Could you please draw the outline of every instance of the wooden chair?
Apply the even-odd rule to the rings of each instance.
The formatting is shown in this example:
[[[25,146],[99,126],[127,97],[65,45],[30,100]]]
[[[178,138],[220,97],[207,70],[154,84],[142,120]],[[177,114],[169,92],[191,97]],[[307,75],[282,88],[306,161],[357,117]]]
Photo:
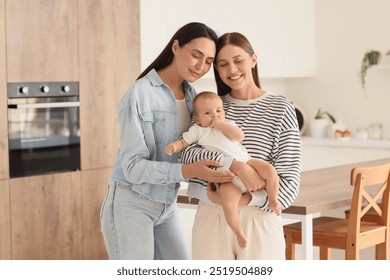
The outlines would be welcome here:
[[[372,208],[363,216],[362,217],[362,221],[373,222],[373,223],[377,223],[379,222],[381,218],[378,214],[374,208]],[[348,219],[350,214],[350,209],[346,210],[345,211],[345,218]],[[378,206],[380,207],[380,205],[378,202]]]
[[[345,249],[346,260],[359,259],[360,250],[369,247],[376,246],[376,259],[389,259],[389,228],[390,220],[389,205],[390,183],[390,163],[384,165],[371,167],[361,167],[352,169],[351,174],[351,184],[354,188],[350,211],[348,219],[329,217],[320,217],[313,219],[313,246],[320,246],[320,259],[330,259],[330,249]],[[286,259],[293,259],[295,256],[295,244],[301,244],[302,240],[301,227],[301,222],[284,226],[284,231],[286,243]],[[376,212],[379,218],[371,222],[364,221],[362,217],[371,209]]]

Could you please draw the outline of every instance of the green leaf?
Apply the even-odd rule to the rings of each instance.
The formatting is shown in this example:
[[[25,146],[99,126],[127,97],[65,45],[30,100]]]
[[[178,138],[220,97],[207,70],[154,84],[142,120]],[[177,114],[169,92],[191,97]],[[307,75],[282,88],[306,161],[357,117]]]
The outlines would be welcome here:
[[[317,119],[322,119],[326,116],[330,117],[328,118],[333,122],[331,123],[336,123],[336,120],[334,116],[328,112],[326,111],[321,111],[321,109],[319,108],[314,118]]]

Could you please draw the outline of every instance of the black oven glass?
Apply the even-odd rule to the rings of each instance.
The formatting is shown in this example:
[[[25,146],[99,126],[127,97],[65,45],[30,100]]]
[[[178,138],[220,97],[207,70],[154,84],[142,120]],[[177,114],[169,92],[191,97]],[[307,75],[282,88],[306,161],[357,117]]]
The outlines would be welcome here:
[[[78,84],[70,83],[54,83],[14,84],[8,87],[8,116],[9,150],[10,178],[66,171],[76,170],[80,169],[80,128]],[[46,89],[42,88],[47,85]]]

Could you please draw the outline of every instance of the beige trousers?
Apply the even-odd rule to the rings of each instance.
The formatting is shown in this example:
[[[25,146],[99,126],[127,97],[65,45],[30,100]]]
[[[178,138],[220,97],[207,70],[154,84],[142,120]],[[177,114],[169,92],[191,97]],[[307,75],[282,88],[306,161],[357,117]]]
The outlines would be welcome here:
[[[200,201],[197,210],[192,231],[192,259],[199,260],[285,260],[285,243],[283,231],[283,226],[281,217],[273,213],[261,212],[257,206],[248,206],[239,208],[239,217],[248,240],[248,246],[244,250],[238,245],[235,234],[227,224],[222,207],[217,205],[213,205]]]

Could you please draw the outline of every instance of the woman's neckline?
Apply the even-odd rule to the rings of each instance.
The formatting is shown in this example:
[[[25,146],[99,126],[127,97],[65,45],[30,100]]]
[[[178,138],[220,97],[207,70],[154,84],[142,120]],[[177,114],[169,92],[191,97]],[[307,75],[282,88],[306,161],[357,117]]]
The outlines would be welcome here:
[[[244,99],[246,100],[241,99],[237,99],[231,96],[230,93],[226,95],[227,99],[228,100],[237,104],[244,104],[242,105],[253,103],[263,99],[272,94],[271,92],[267,91],[265,91],[261,96],[253,98],[254,99]]]

